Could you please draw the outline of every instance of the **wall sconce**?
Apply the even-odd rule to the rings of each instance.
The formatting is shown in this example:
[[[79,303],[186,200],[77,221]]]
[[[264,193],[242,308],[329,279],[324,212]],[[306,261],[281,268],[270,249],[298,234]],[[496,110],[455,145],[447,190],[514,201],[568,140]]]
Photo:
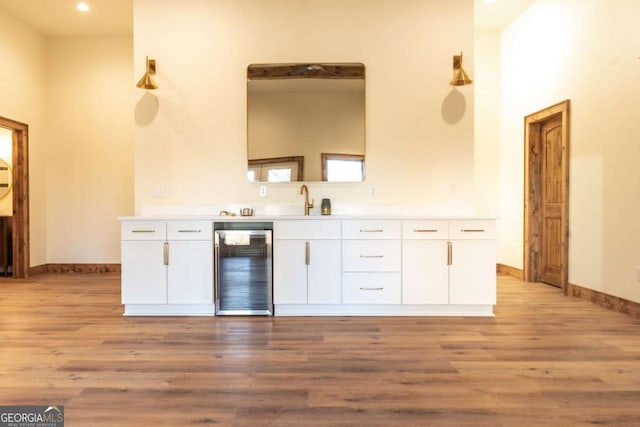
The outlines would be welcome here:
[[[462,52],[458,55],[453,55],[453,72],[454,70],[453,78],[449,83],[453,86],[462,86],[470,84],[474,82],[469,77],[462,67]]]
[[[147,55],[146,60],[146,71],[142,78],[138,82],[136,85],[138,88],[147,89],[157,89],[158,87],[154,80],[152,76],[156,74],[156,63],[155,59],[149,59]]]

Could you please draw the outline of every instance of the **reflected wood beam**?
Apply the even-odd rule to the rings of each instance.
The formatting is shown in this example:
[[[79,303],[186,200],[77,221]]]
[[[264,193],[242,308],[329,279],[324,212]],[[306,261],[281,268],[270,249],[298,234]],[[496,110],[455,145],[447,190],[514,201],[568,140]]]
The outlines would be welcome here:
[[[363,64],[359,63],[298,63],[296,64],[253,64],[248,66],[247,75],[249,80],[270,79],[297,79],[304,78],[327,79],[365,79],[365,68]]]

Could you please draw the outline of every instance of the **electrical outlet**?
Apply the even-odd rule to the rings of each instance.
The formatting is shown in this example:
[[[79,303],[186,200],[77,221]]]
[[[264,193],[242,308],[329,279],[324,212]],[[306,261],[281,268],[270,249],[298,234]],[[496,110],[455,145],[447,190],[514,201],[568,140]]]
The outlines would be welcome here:
[[[371,186],[369,190],[369,193],[370,197],[374,197],[376,194],[376,188],[375,186]]]
[[[261,185],[259,190],[261,198],[262,197],[266,197],[267,195],[267,186],[265,185]]]
[[[159,199],[164,198],[165,194],[165,188],[162,186],[154,186],[152,190],[152,197],[156,199]]]

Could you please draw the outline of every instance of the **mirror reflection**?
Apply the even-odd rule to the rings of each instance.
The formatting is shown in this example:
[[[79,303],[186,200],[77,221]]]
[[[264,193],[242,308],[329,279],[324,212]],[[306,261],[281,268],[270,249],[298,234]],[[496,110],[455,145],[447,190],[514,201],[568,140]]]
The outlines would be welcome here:
[[[253,64],[248,67],[247,100],[247,127],[248,177],[250,181],[271,182],[311,181],[358,182],[365,179],[365,83],[364,65],[359,63],[337,64],[333,63],[301,64]]]

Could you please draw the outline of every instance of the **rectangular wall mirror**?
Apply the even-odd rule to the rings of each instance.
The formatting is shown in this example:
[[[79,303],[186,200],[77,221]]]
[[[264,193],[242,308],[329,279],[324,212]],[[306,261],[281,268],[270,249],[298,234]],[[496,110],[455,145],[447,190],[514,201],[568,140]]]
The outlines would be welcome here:
[[[364,180],[365,172],[365,66],[360,63],[304,63],[300,64],[251,64],[247,70],[247,131],[248,177],[250,181],[259,182],[323,181],[338,182],[359,182]]]

